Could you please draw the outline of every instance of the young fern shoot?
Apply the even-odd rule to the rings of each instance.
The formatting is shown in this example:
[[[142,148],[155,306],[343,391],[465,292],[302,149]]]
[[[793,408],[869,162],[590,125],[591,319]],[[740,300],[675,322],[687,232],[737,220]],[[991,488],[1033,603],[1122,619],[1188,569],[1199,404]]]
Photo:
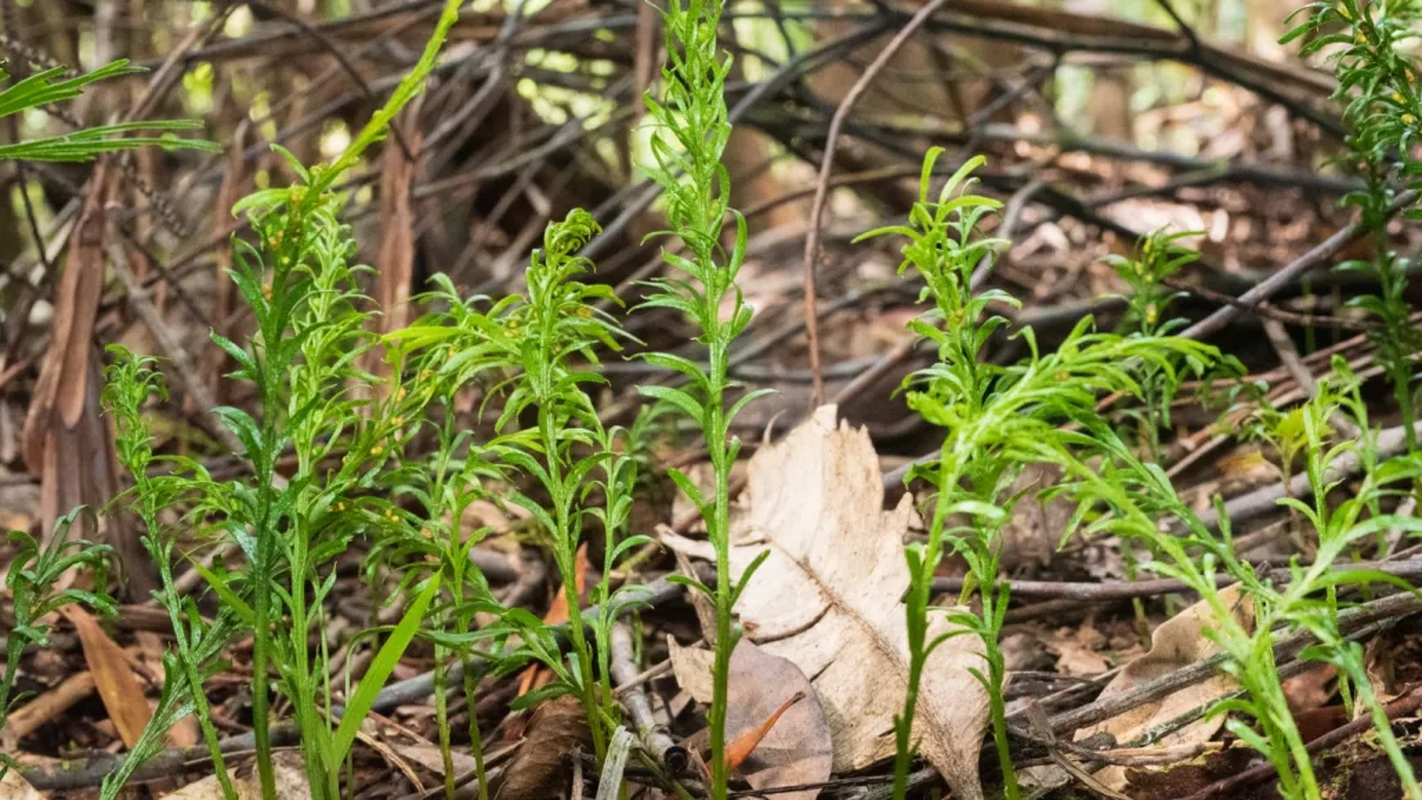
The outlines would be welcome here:
[[[701,514],[716,555],[716,589],[694,581],[688,583],[712,598],[716,615],[712,700],[708,718],[711,748],[711,797],[724,800],[729,776],[725,755],[729,663],[740,633],[732,618],[734,601],[761,561],[754,562],[734,584],[729,564],[729,479],[741,445],[730,433],[731,421],[745,405],[765,392],[748,392],[728,406],[729,394],[738,386],[727,376],[731,344],[750,322],[752,313],[735,281],[745,255],[747,232],[744,217],[730,208],[730,177],[721,160],[731,132],[724,91],[732,60],[719,54],[717,32],[723,8],[723,0],[670,0],[663,13],[667,61],[661,72],[662,99],[645,98],[654,130],[649,147],[656,162],[651,173],[664,190],[669,235],[680,239],[684,252],[661,251],[665,262],[679,275],[647,281],[651,290],[641,308],[668,308],[682,313],[701,331],[696,340],[707,349],[707,368],[673,353],[644,353],[646,360],[684,375],[690,383],[687,389],[658,386],[638,387],[644,395],[669,404],[691,419],[703,435],[714,480],[711,498],[705,496],[683,472],[670,470],[671,479],[692,499]],[[721,247],[727,215],[735,217],[734,244],[729,253]]]

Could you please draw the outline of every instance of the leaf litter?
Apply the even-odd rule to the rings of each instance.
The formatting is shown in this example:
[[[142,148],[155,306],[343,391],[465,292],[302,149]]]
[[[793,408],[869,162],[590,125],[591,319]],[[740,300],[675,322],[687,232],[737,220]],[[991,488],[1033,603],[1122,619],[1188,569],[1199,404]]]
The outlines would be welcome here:
[[[779,442],[758,451],[749,461],[742,540],[730,549],[731,574],[736,578],[763,553],[769,553],[735,606],[750,640],[766,653],[786,659],[808,676],[829,723],[835,773],[862,769],[894,755],[893,717],[902,710],[907,684],[907,628],[902,597],[910,581],[903,541],[915,513],[907,494],[892,510],[884,511],[881,467],[867,430],[836,422],[835,406],[823,406]],[[982,798],[977,758],[989,718],[989,695],[968,669],[983,666],[983,652],[979,640],[948,620],[952,608],[936,611],[928,637],[950,635],[928,658],[914,728],[919,750],[939,770],[958,798]],[[711,545],[663,531],[662,541],[673,549],[701,558],[711,557]]]

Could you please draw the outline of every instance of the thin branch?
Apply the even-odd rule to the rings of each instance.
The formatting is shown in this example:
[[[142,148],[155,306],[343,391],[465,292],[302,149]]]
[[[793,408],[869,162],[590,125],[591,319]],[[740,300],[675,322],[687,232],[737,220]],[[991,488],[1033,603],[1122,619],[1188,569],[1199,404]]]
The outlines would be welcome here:
[[[803,266],[804,288],[804,316],[808,341],[810,368],[813,374],[810,407],[815,408],[823,402],[824,396],[823,378],[821,374],[816,305],[816,264],[819,254],[821,222],[840,131],[848,114],[863,93],[898,51],[929,18],[946,4],[948,0],[932,0],[913,16],[880,53],[851,88],[839,105],[831,121],[818,177],[804,252]]]

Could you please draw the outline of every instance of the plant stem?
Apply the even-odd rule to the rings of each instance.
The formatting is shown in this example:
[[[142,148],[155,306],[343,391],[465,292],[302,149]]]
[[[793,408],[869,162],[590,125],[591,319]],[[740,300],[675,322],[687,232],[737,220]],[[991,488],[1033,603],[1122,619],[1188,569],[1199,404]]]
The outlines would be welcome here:
[[[547,390],[539,392],[538,422],[547,464],[548,488],[555,504],[555,555],[562,577],[564,593],[568,611],[570,636],[577,659],[579,690],[593,740],[596,758],[600,765],[606,754],[606,740],[598,711],[597,688],[591,651],[587,641],[576,578],[578,532],[573,529],[569,507],[576,499],[579,487],[564,485],[562,449],[559,444],[554,416],[552,390],[547,376],[535,376],[535,386]],[[540,337],[540,347],[546,351],[552,338],[551,332]],[[542,363],[551,365],[551,353],[546,353]]]
[[[481,731],[477,712],[476,697],[478,678],[472,661],[465,652],[463,659],[463,679],[465,691],[467,712],[469,716],[469,730],[472,754],[475,761],[475,768],[479,800],[489,800],[489,793]]]
[[[712,337],[709,349],[710,365],[707,402],[708,422],[706,429],[714,440],[708,438],[707,445],[715,476],[714,505],[712,519],[708,521],[708,537],[715,547],[717,581],[715,595],[716,618],[715,665],[713,672],[713,694],[709,721],[712,761],[712,800],[723,800],[727,797],[729,776],[725,756],[730,659],[736,644],[732,628],[732,610],[733,590],[729,560],[729,475],[728,452],[725,437],[724,384],[727,368],[727,345],[717,331]]]
[[[455,797],[456,789],[448,720],[447,677],[444,665],[445,649],[436,644],[433,672],[433,680],[438,737],[444,773],[445,795],[451,800]],[[469,707],[469,714],[474,715],[474,708],[472,703]],[[443,629],[442,619],[438,628]]]

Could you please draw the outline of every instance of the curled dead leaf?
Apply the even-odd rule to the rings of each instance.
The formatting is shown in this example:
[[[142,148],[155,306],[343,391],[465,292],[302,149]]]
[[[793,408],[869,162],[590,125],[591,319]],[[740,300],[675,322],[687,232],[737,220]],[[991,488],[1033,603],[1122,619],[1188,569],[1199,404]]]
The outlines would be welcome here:
[[[914,514],[907,496],[891,511],[883,511],[883,478],[868,431],[836,423],[836,408],[825,405],[778,444],[760,449],[748,464],[746,538],[731,549],[730,562],[734,580],[762,553],[770,553],[739,599],[736,609],[760,649],[793,662],[810,680],[831,728],[836,773],[863,768],[894,754],[893,717],[902,710],[907,684],[907,624],[901,599],[910,582],[902,541]],[[920,751],[944,776],[958,798],[982,798],[977,759],[989,718],[989,695],[968,670],[984,667],[982,643],[973,635],[952,635],[932,652],[923,675],[914,727]],[[711,545],[663,532],[667,546],[701,558],[712,556]],[[949,618],[956,609],[939,609],[930,620],[929,639],[964,631]]]
[[[756,790],[823,782],[831,776],[833,747],[829,722],[808,678],[792,661],[770,654],[747,639],[741,639],[731,657],[726,728],[728,735],[727,759]],[[701,703],[710,703],[713,652],[707,649],[682,647],[669,637],[669,657],[679,685]],[[818,794],[817,789],[779,794],[788,800],[813,800]]]
[[[576,697],[567,695],[539,704],[532,713],[522,742],[509,763],[496,795],[497,800],[543,800],[566,795],[573,773],[572,754],[579,751],[590,752],[592,745],[591,735],[581,706]]]
[[[1213,623],[1209,604],[1202,600],[1161,624],[1153,633],[1150,651],[1126,665],[1101,693],[1101,699],[1126,693],[1156,678],[1218,653],[1221,647],[1205,634]],[[1153,727],[1233,693],[1239,687],[1234,678],[1221,674],[1206,681],[1186,687],[1159,700],[1144,703],[1129,711],[1077,732],[1078,741],[1102,732],[1110,734],[1118,744],[1124,744]],[[1199,744],[1210,740],[1224,723],[1223,717],[1213,716],[1196,720],[1157,739],[1156,744],[1165,747]],[[1235,584],[1220,591],[1220,598],[1225,606],[1233,610],[1236,620],[1248,630],[1253,624],[1253,606]],[[1109,787],[1119,790],[1127,785],[1125,770],[1120,767],[1109,767],[1095,774],[1096,778]]]

